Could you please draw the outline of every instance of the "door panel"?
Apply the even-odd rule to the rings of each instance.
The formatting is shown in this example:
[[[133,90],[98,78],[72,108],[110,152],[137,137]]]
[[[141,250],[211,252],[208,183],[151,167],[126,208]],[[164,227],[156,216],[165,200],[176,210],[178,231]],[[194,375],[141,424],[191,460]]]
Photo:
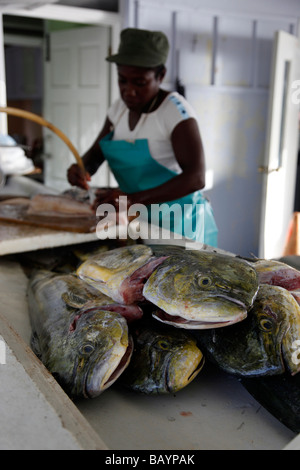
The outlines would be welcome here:
[[[49,56],[45,63],[45,93],[44,116],[66,134],[81,155],[86,151],[93,142],[103,125],[109,103],[109,67],[105,59],[108,53],[109,45],[109,28],[105,26],[84,27],[51,32],[49,36]],[[76,160],[64,143],[55,135],[46,130],[45,149],[47,156],[45,163],[45,184],[63,190],[69,187],[66,177],[67,168]],[[108,186],[110,175],[107,165],[102,165],[101,169],[93,176],[91,184],[97,186]]]
[[[259,257],[264,258],[282,257],[288,229],[293,212],[294,205],[297,164],[298,136],[298,120],[299,106],[293,102],[292,95],[293,90],[292,84],[300,75],[300,50],[299,41],[296,37],[279,30],[275,35],[269,100],[268,123],[265,159],[264,165],[260,169],[263,174],[263,192],[260,231]]]

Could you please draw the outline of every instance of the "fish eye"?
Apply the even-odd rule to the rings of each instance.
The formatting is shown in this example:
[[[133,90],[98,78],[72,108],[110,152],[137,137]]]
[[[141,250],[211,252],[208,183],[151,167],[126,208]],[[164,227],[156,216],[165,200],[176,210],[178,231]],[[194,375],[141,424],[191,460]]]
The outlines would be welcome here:
[[[167,341],[163,340],[159,340],[161,341],[158,341],[158,345],[161,349],[166,350],[170,349],[169,348],[169,345]]]
[[[267,319],[261,319],[259,325],[262,330],[268,332],[272,331],[273,327],[273,324],[271,320]]]
[[[91,354],[94,350],[94,348],[92,344],[86,343],[88,344],[85,344],[81,347],[80,352],[85,355]]]
[[[201,287],[208,287],[210,286],[212,282],[210,278],[206,276],[202,276],[198,278],[198,285]]]

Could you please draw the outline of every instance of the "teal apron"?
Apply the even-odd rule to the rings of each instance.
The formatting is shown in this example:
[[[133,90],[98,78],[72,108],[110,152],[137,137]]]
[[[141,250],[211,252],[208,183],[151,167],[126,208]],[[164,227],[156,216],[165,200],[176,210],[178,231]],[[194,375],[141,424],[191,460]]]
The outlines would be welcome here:
[[[121,190],[125,193],[129,194],[154,188],[174,178],[177,174],[161,165],[153,159],[150,153],[147,139],[138,139],[132,142],[123,140],[116,141],[112,140],[113,132],[111,132],[99,142],[102,152],[110,167],[118,183]],[[197,191],[182,198],[161,204],[153,204],[148,206],[148,222],[159,226],[193,240],[216,247],[218,231],[215,222],[211,206],[208,200],[202,196],[201,191]]]

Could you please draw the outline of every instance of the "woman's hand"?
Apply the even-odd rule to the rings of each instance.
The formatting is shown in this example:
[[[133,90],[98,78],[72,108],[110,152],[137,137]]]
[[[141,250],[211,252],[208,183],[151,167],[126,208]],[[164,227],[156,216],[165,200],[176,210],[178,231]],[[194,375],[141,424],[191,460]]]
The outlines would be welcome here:
[[[81,168],[80,168],[78,164],[72,164],[67,171],[67,178],[69,182],[71,185],[80,187],[87,190],[89,189],[88,181],[90,181],[91,177],[89,173],[87,172],[83,172]]]
[[[93,202],[92,208],[96,211],[97,207],[101,204],[111,204],[116,210],[116,212],[119,212],[119,197],[121,196],[125,196],[127,195],[118,188],[100,188],[95,191],[95,198]]]
[[[67,179],[71,185],[80,187],[83,189],[88,190],[89,186],[88,182],[91,181],[91,175],[94,175],[104,160],[104,156],[103,155],[100,147],[99,142],[103,137],[109,133],[111,128],[112,124],[108,118],[106,118],[105,124],[97,137],[92,145],[85,153],[82,157],[82,161],[86,169],[88,168],[89,171],[84,172],[78,164],[73,164],[68,168],[67,173]]]
[[[118,188],[98,188],[95,193],[95,199],[92,208],[96,213],[98,207],[102,204],[110,204],[115,210],[114,214],[116,218],[116,222],[120,224],[126,224],[137,217],[136,213],[134,216],[128,216],[128,210],[132,202],[129,196]],[[120,196],[125,198],[120,202]]]

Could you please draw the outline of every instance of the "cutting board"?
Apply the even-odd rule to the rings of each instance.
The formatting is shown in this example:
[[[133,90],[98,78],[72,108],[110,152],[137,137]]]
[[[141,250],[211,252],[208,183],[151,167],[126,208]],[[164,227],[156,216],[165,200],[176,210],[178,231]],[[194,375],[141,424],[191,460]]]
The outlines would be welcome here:
[[[98,220],[96,216],[78,216],[74,215],[70,216],[61,215],[55,216],[31,214],[26,213],[30,204],[30,200],[26,198],[16,198],[0,202],[0,221],[33,226],[65,231],[80,233],[87,233],[95,231]]]

